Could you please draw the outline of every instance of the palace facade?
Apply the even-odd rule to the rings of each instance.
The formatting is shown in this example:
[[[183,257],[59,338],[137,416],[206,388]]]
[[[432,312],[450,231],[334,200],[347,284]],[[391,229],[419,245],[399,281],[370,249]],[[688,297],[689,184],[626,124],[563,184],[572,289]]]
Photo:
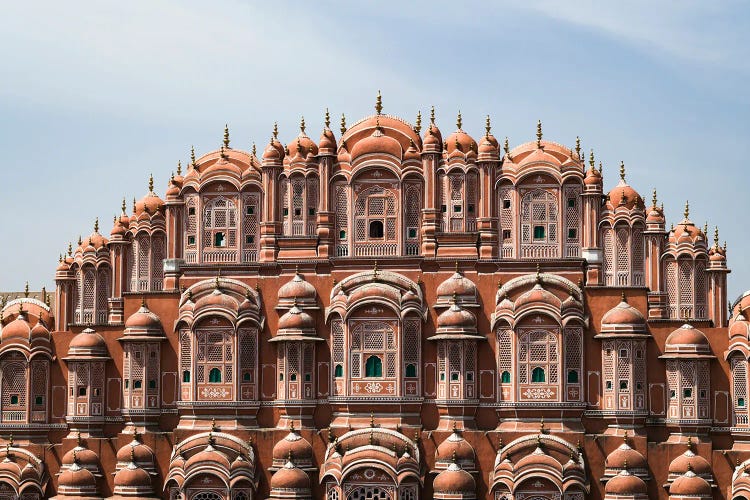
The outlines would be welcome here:
[[[298,135],[284,146],[275,131],[260,155],[231,147],[227,129],[219,149],[196,158],[172,177],[162,199],[150,182],[147,194],[115,218],[109,237],[97,227],[60,257],[53,308],[43,298],[19,297],[2,304],[0,341],[0,499],[77,498],[221,500],[280,499],[373,500],[459,499],[582,500],[750,498],[750,421],[748,387],[750,348],[750,294],[728,306],[726,247],[693,222],[687,206],[671,228],[655,194],[648,203],[628,182],[622,165],[619,184],[606,188],[593,154],[545,140],[539,123],[535,140],[510,149],[487,130],[475,140],[462,129],[460,113],[454,133],[442,135],[432,114],[426,127],[383,113],[379,97],[375,114],[333,133],[328,115],[319,142],[307,135],[303,119]]]

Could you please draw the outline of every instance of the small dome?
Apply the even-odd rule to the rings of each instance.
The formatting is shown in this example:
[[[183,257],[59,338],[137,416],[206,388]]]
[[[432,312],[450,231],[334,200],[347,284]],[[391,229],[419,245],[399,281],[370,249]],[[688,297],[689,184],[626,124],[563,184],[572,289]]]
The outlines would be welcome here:
[[[636,331],[641,332],[645,331],[646,321],[642,313],[628,303],[624,293],[621,302],[604,314],[601,321],[602,327],[602,332],[608,332],[613,333],[622,332],[631,332]]]
[[[222,290],[217,286],[212,293],[205,295],[197,300],[194,307],[194,311],[199,311],[202,309],[209,309],[218,308],[237,312],[239,304],[237,300],[231,296],[222,292]]]
[[[114,481],[115,487],[138,488],[151,488],[152,484],[150,475],[143,469],[138,467],[131,461],[127,466],[122,468],[115,474]]]
[[[313,452],[311,444],[292,429],[286,436],[275,444],[272,451],[272,456],[274,464],[281,464],[285,463],[290,455],[293,457],[294,462],[302,466],[311,466],[313,462]]]
[[[631,447],[627,443],[623,443],[616,449],[609,454],[606,459],[606,468],[622,470],[627,468],[632,470],[647,469],[648,465],[644,456],[639,452]]]
[[[298,155],[303,158],[307,158],[309,156],[316,156],[318,153],[318,146],[305,132],[304,118],[299,128],[301,129],[299,135],[287,145],[287,149],[289,158],[294,159]]]
[[[316,289],[308,282],[304,278],[298,271],[292,279],[280,287],[277,294],[279,304],[278,307],[288,308],[292,306],[296,299],[296,303],[307,307],[316,306]]]
[[[666,354],[678,354],[689,355],[694,354],[711,355],[710,345],[705,335],[699,330],[688,324],[684,324],[679,328],[671,333],[666,339],[665,350]]]
[[[402,145],[398,140],[383,133],[381,129],[376,127],[370,136],[359,140],[351,147],[351,159],[353,160],[361,156],[369,154],[380,154],[385,153],[400,159],[403,157],[404,149]]]
[[[532,289],[527,291],[518,297],[515,302],[515,306],[517,309],[527,304],[546,304],[558,309],[561,307],[562,303],[559,298],[552,293],[542,287],[541,283],[537,283]]]
[[[89,251],[97,251],[102,248],[106,246],[109,242],[109,240],[99,233],[96,229],[92,234],[87,237],[83,238],[77,248],[76,253],[84,253],[88,250]]]
[[[99,457],[95,452],[82,446],[83,445],[79,442],[74,448],[65,453],[62,460],[62,465],[71,465],[75,463],[84,468],[92,470],[98,470],[99,464]]]
[[[262,157],[262,161],[270,161],[274,162],[283,160],[285,156],[285,151],[283,145],[273,136],[271,140],[264,150]]]
[[[668,469],[669,474],[684,475],[691,469],[696,474],[703,477],[712,475],[711,466],[707,460],[701,456],[695,454],[690,448],[687,451],[674,459],[670,464]]]
[[[5,456],[7,457],[0,462],[0,476],[7,474],[13,477],[19,477],[22,471],[20,465],[13,460],[10,456]]]
[[[321,154],[333,154],[335,155],[337,147],[336,140],[334,135],[330,128],[326,127],[323,131],[321,137],[320,136],[319,150]]]
[[[692,496],[709,498],[713,497],[710,484],[704,479],[698,476],[689,469],[688,472],[681,476],[675,479],[669,488],[669,494],[677,496]]]
[[[459,121],[457,130],[448,136],[445,142],[447,146],[447,154],[450,156],[453,152],[458,151],[464,154],[477,151],[477,143],[472,137],[460,128],[460,121]]]
[[[139,466],[145,466],[149,467],[154,465],[155,457],[153,450],[148,446],[140,442],[134,438],[131,442],[120,448],[117,452],[116,457],[118,463],[128,463],[132,461]]]
[[[39,340],[50,340],[50,332],[45,323],[42,317],[40,316],[36,324],[31,331],[31,338],[32,342]]]
[[[31,334],[31,328],[26,318],[26,313],[24,312],[20,314],[12,321],[3,327],[0,333],[0,341],[5,342],[11,340],[11,339],[30,340]]]
[[[288,311],[288,312],[281,316],[278,325],[278,330],[293,330],[297,331],[302,330],[315,330],[315,320],[307,313],[295,305]]]
[[[638,192],[621,179],[617,186],[614,187],[608,194],[607,208],[612,211],[615,211],[623,207],[629,210],[637,209],[641,210],[645,210],[645,204],[642,198]]]
[[[144,301],[139,309],[126,320],[125,325],[126,330],[136,330],[140,331],[149,330],[155,330],[161,332],[162,328],[160,318],[154,313],[150,311]]]
[[[137,220],[144,214],[151,216],[155,215],[158,212],[163,212],[165,204],[166,203],[151,190],[149,193],[136,203],[135,208],[135,216]]]
[[[607,494],[627,496],[630,495],[646,495],[648,489],[646,484],[640,477],[630,474],[627,470],[623,470],[617,475],[608,481],[607,482],[605,488],[605,493]]]
[[[40,481],[40,473],[35,467],[30,464],[32,463],[27,463],[22,470],[20,476],[21,482],[29,480],[30,481]]]
[[[297,467],[289,460],[283,467],[275,472],[271,478],[270,485],[272,489],[283,489],[306,490],[310,490],[310,479],[307,473]]]
[[[449,302],[444,305],[448,305],[455,296],[459,304],[476,303],[477,291],[476,285],[470,280],[457,271],[453,275],[438,285],[436,292],[440,303],[440,298]]]
[[[648,214],[647,212],[646,222],[652,224],[665,224],[666,220],[663,212],[661,208],[655,205],[654,205],[649,208]]]
[[[433,489],[434,493],[439,494],[459,493],[468,494],[466,493],[474,494],[476,489],[476,483],[471,474],[461,468],[455,463],[453,463],[437,475],[433,482]]]
[[[477,321],[475,315],[469,311],[460,307],[455,301],[450,308],[446,310],[438,316],[437,321],[438,329],[457,330],[472,330],[476,331]]]
[[[443,146],[442,136],[438,127],[432,121],[428,126],[424,136],[423,145],[423,152],[427,152],[438,153],[442,152]]]
[[[584,179],[584,185],[597,185],[602,183],[602,177],[600,172],[594,167],[590,167],[586,172]]]
[[[61,473],[58,480],[59,488],[64,491],[68,489],[81,489],[96,490],[96,479],[92,472],[75,464],[73,464],[66,470]]]
[[[440,463],[450,463],[455,459],[456,463],[460,464],[462,468],[473,469],[476,464],[476,455],[473,448],[456,430],[436,448],[436,466]]]
[[[188,469],[195,465],[205,463],[216,463],[229,470],[230,464],[228,457],[223,453],[215,449],[211,443],[209,442],[208,446],[202,451],[197,453],[189,458],[186,462],[184,468]]]
[[[95,332],[93,329],[88,328],[73,337],[69,346],[68,353],[68,357],[108,357],[108,352],[106,343],[102,336]]]

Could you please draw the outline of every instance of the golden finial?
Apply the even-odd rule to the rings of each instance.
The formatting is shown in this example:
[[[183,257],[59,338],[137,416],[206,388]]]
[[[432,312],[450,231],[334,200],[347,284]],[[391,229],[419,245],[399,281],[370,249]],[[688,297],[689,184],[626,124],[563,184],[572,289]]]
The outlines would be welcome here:
[[[625,430],[623,436],[623,442],[626,444],[628,444],[628,432],[629,431]],[[623,295],[624,297],[624,293],[623,291]]]
[[[148,185],[149,193],[153,193],[154,180],[153,179],[153,174],[150,174],[149,181]]]
[[[452,455],[452,463],[457,463],[457,455],[455,450],[454,448]]]
[[[627,299],[624,289],[621,293],[621,302],[627,303]]]
[[[225,148],[223,144],[222,144],[220,148],[220,157],[224,159],[228,158],[225,152]]]
[[[211,432],[216,432],[217,430],[216,422],[215,418],[212,418],[211,423]]]
[[[653,189],[652,198],[652,202],[653,206],[657,206],[657,192],[656,188]]]
[[[178,160],[177,167],[177,175],[180,176],[182,175],[182,169],[181,162],[182,161]]]
[[[541,147],[542,133],[542,125],[541,120],[538,120],[537,127],[537,131],[536,135],[537,137],[537,147]]]
[[[68,256],[72,256],[72,243],[69,242],[67,251],[68,255]]]
[[[325,113],[324,121],[325,125],[325,128],[328,129],[330,128],[330,114],[328,108],[326,108]]]
[[[694,470],[691,462],[689,462],[687,467],[688,471],[693,472],[693,470]]]
[[[370,417],[370,427],[373,428],[375,427],[374,416],[373,412],[371,410]]]
[[[82,447],[82,439],[80,431],[78,432],[77,433],[77,437],[76,439],[77,447]]]
[[[623,469],[626,471],[628,471],[628,462],[626,458],[623,463]]]
[[[300,127],[301,133],[304,134],[305,134],[305,130],[306,126],[304,116],[301,116]]]
[[[417,134],[420,134],[421,130],[421,111],[422,110],[418,111],[414,129]]]
[[[125,214],[126,212],[126,201],[125,197],[123,197],[121,207],[122,213]]]
[[[99,217],[95,218],[94,229],[94,233],[98,233],[99,231],[99,222],[98,218]]]
[[[692,450],[692,444],[693,446],[692,440],[692,436],[688,436],[687,443],[686,442],[688,451],[689,450]]]
[[[294,420],[293,422],[293,419],[290,423],[290,432],[293,433],[295,432]]]
[[[538,262],[536,265],[536,279],[537,283],[541,283],[542,281],[540,264]]]
[[[686,201],[684,212],[684,216],[685,220],[688,220],[689,216],[689,201]]]
[[[223,144],[225,148],[229,148],[230,140],[229,135],[228,124],[225,124],[223,139]]]
[[[460,111],[459,109],[457,116],[456,124],[457,128],[457,130],[461,130],[462,124],[462,116]]]
[[[136,212],[137,204],[135,196],[133,199],[133,213],[135,213]]]
[[[82,237],[79,233],[78,244],[80,247],[82,244]]]
[[[24,297],[27,298],[29,297],[29,285],[28,281],[25,282],[24,291]]]
[[[623,182],[625,181],[625,168],[624,161],[621,161],[620,168],[620,177]]]
[[[191,160],[191,164],[194,168],[196,165],[196,158],[195,153],[194,146],[191,145],[191,151],[190,156]]]
[[[601,160],[599,163],[599,172],[600,176],[603,176],[603,166]]]
[[[332,429],[329,425],[328,430],[328,438],[329,442],[333,443],[335,441],[335,437],[333,433]]]
[[[251,161],[252,159],[253,161],[257,154],[257,150],[256,145],[253,141],[251,148]]]
[[[506,155],[509,155],[509,141],[507,136],[506,136],[504,141],[504,145],[503,148]]]
[[[383,106],[382,105],[382,97],[381,92],[382,91],[378,90],[375,107],[376,112],[379,116],[381,114]]]
[[[430,120],[431,124],[434,125],[435,123],[435,109],[434,104],[432,107],[431,105]]]
[[[486,115],[485,126],[486,136],[488,137],[490,134],[491,129],[491,125],[490,114]]]
[[[719,243],[718,245],[719,239],[719,233],[718,226],[715,226],[714,237],[714,244],[717,249],[719,245]]]
[[[369,435],[369,445],[371,445],[371,447],[374,443],[374,434],[371,428]]]
[[[74,464],[78,464],[77,450],[74,447],[73,452],[73,460]]]
[[[342,135],[346,132],[347,129],[346,124],[345,114],[343,113],[342,112],[340,123],[340,131]]]
[[[420,432],[419,428],[416,428],[415,430],[413,442],[418,443],[420,439]]]
[[[272,134],[274,139],[278,139],[278,126],[277,122],[274,122],[273,130]]]
[[[581,159],[581,147],[580,138],[578,135],[576,138],[576,144],[575,148],[576,154],[579,160]]]
[[[592,148],[590,151],[589,162],[590,168],[593,169],[595,168],[595,160],[594,151]]]
[[[540,420],[540,434],[542,434],[545,432],[545,428],[544,417],[542,416]]]
[[[706,222],[708,221],[704,222],[703,233],[705,235],[707,235],[708,227],[708,223]]]

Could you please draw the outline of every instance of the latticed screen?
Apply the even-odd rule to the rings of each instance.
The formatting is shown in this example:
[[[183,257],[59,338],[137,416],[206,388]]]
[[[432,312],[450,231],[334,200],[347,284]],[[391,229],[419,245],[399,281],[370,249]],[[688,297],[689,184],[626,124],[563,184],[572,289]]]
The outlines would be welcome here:
[[[736,357],[732,359],[732,384],[733,402],[735,425],[748,425],[748,411],[747,388],[747,366],[748,364],[746,360]]]
[[[559,380],[559,353],[557,334],[544,330],[534,330],[521,334],[519,342],[519,382],[523,384],[534,382],[538,383],[557,384]]]
[[[404,373],[409,376],[407,368],[410,365],[414,367],[414,377],[419,376],[420,359],[421,321],[418,319],[406,319],[403,323],[403,367]]]
[[[243,195],[243,202],[244,210],[242,214],[242,234],[243,262],[252,262],[257,261],[257,253],[260,246],[260,196],[256,193]]]
[[[185,245],[186,249],[195,248],[196,246],[197,230],[197,212],[198,214],[197,200],[197,196],[189,196],[186,200],[186,209],[187,211],[185,219]]]
[[[334,200],[335,204],[336,252],[336,256],[349,256],[348,248],[349,236],[349,216],[348,193],[348,187],[344,184],[339,183],[335,185],[334,190],[335,195]]]
[[[20,360],[17,362],[5,362],[2,371],[2,421],[26,421],[26,400],[27,396],[26,391],[26,363]]]
[[[391,496],[388,489],[381,486],[363,486],[355,489],[350,492],[347,498],[349,500],[391,500]]]
[[[282,177],[279,182],[279,198],[280,202],[279,207],[279,214],[283,223],[283,233],[287,235],[291,234],[290,214],[292,210],[289,203],[289,181],[286,177]]]
[[[132,289],[134,291],[147,291],[149,288],[149,281],[150,247],[150,238],[148,234],[144,232],[142,232],[137,235],[136,240],[137,264],[137,274],[138,278]]]
[[[565,379],[567,384],[579,387],[582,379],[582,356],[583,330],[579,327],[567,327],[565,330]],[[569,392],[569,399],[580,400],[580,391],[576,391],[579,397],[573,398],[570,396],[575,392]]]
[[[238,343],[239,353],[239,367],[241,375],[241,383],[252,384],[253,390],[249,393],[242,392],[242,399],[257,399],[256,391],[257,383],[257,347],[258,330],[255,328],[241,328],[239,331]]]
[[[164,264],[163,262],[166,257],[166,235],[161,232],[152,233],[151,240],[151,289],[153,291],[158,291],[162,289],[163,283],[164,271],[163,273]]]
[[[44,360],[32,361],[32,379],[31,384],[33,409],[39,411],[44,411],[46,408],[49,365],[48,361]]]
[[[353,321],[351,325],[350,348],[352,361],[351,374],[352,378],[372,377],[393,379],[396,375],[396,366],[397,352],[395,331],[389,324],[379,321]],[[366,367],[367,360],[371,360],[371,365]],[[379,364],[381,370],[376,370]],[[371,366],[373,370],[368,371]]]
[[[408,184],[404,192],[405,196],[404,202],[405,210],[404,239],[406,243],[405,251],[407,255],[415,255],[419,254],[419,235],[421,224],[422,194],[422,188],[420,184]]]
[[[106,266],[101,266],[97,271],[96,303],[95,323],[104,323],[107,321],[108,301],[110,294],[110,269]]]
[[[358,256],[396,255],[398,253],[397,234],[398,205],[396,193],[379,186],[373,186],[361,191],[356,198],[354,223],[355,233],[354,238]]]
[[[546,258],[559,257],[558,232],[558,205],[556,197],[553,193],[540,189],[536,189],[524,195],[521,202],[521,233],[522,257]]]
[[[222,197],[209,201],[204,208],[204,237],[203,248],[216,247],[236,247],[236,221],[237,217],[236,212],[236,207],[234,201]]]

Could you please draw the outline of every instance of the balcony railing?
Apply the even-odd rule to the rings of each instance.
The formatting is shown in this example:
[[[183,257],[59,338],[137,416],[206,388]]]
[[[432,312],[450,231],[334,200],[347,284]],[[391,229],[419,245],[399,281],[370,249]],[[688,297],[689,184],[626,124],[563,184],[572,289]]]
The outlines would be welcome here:
[[[398,245],[395,243],[360,243],[355,245],[355,256],[360,257],[369,257],[392,256],[398,255]]]
[[[204,263],[216,263],[237,262],[237,250],[204,250],[202,255]]]

